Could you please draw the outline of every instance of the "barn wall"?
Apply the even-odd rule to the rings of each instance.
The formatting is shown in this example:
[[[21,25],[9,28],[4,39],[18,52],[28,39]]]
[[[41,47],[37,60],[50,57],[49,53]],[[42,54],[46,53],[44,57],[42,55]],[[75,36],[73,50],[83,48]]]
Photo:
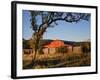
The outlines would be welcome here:
[[[82,53],[82,46],[78,46],[72,47],[73,46],[69,46],[65,48],[67,48],[67,53],[71,54],[74,53]],[[56,53],[56,48],[44,48],[43,50],[44,54],[50,54],[48,53],[52,54]]]
[[[72,46],[68,46],[70,47],[67,47],[67,51],[68,49],[67,53],[72,53]]]
[[[45,54],[49,54],[49,49],[47,48],[43,48],[43,53]]]
[[[73,47],[73,53],[82,53],[82,46],[75,46],[77,47]]]

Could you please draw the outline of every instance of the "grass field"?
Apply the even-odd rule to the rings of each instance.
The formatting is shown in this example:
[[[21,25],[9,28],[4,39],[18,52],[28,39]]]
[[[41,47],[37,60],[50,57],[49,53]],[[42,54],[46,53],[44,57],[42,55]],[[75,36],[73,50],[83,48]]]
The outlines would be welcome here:
[[[69,54],[65,53],[64,54],[62,53],[57,53],[53,54],[37,54],[35,61],[35,65],[31,68],[35,69],[48,68],[56,68],[60,67],[58,68],[63,67],[77,67],[86,66],[90,66],[91,64],[91,57],[90,53],[82,53],[78,54],[74,53]],[[34,56],[34,53],[33,55],[31,54],[24,54],[23,57],[23,69],[32,69],[29,67],[26,68],[27,65],[31,63],[32,59],[32,56]]]

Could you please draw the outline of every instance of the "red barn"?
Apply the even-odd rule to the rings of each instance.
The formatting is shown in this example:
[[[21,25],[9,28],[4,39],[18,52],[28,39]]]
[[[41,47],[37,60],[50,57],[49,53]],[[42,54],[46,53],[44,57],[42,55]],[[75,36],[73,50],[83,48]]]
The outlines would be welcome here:
[[[53,41],[49,44],[44,46],[43,52],[46,53],[55,53],[56,52],[56,48],[63,47],[65,47],[69,50],[66,52],[72,52],[72,47],[73,46],[64,44],[64,42],[60,40],[55,40]]]

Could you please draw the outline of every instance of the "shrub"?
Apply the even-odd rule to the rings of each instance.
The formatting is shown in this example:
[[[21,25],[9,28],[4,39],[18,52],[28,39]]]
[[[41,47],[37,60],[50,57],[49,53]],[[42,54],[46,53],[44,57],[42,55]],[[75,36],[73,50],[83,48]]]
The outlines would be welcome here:
[[[84,53],[90,52],[91,50],[91,44],[87,42],[86,42],[82,44],[82,49]]]
[[[56,52],[59,53],[66,53],[68,51],[66,47],[62,46],[58,48],[57,48]]]

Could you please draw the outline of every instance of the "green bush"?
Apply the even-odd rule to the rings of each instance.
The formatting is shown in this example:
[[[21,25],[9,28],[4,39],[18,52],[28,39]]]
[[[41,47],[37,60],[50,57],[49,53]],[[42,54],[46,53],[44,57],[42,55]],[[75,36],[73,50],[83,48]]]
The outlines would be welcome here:
[[[56,52],[59,53],[66,53],[67,52],[67,48],[63,46],[62,46],[58,48],[57,48]]]
[[[87,42],[86,42],[82,44],[82,49],[84,53],[90,52],[91,50],[91,43]]]

